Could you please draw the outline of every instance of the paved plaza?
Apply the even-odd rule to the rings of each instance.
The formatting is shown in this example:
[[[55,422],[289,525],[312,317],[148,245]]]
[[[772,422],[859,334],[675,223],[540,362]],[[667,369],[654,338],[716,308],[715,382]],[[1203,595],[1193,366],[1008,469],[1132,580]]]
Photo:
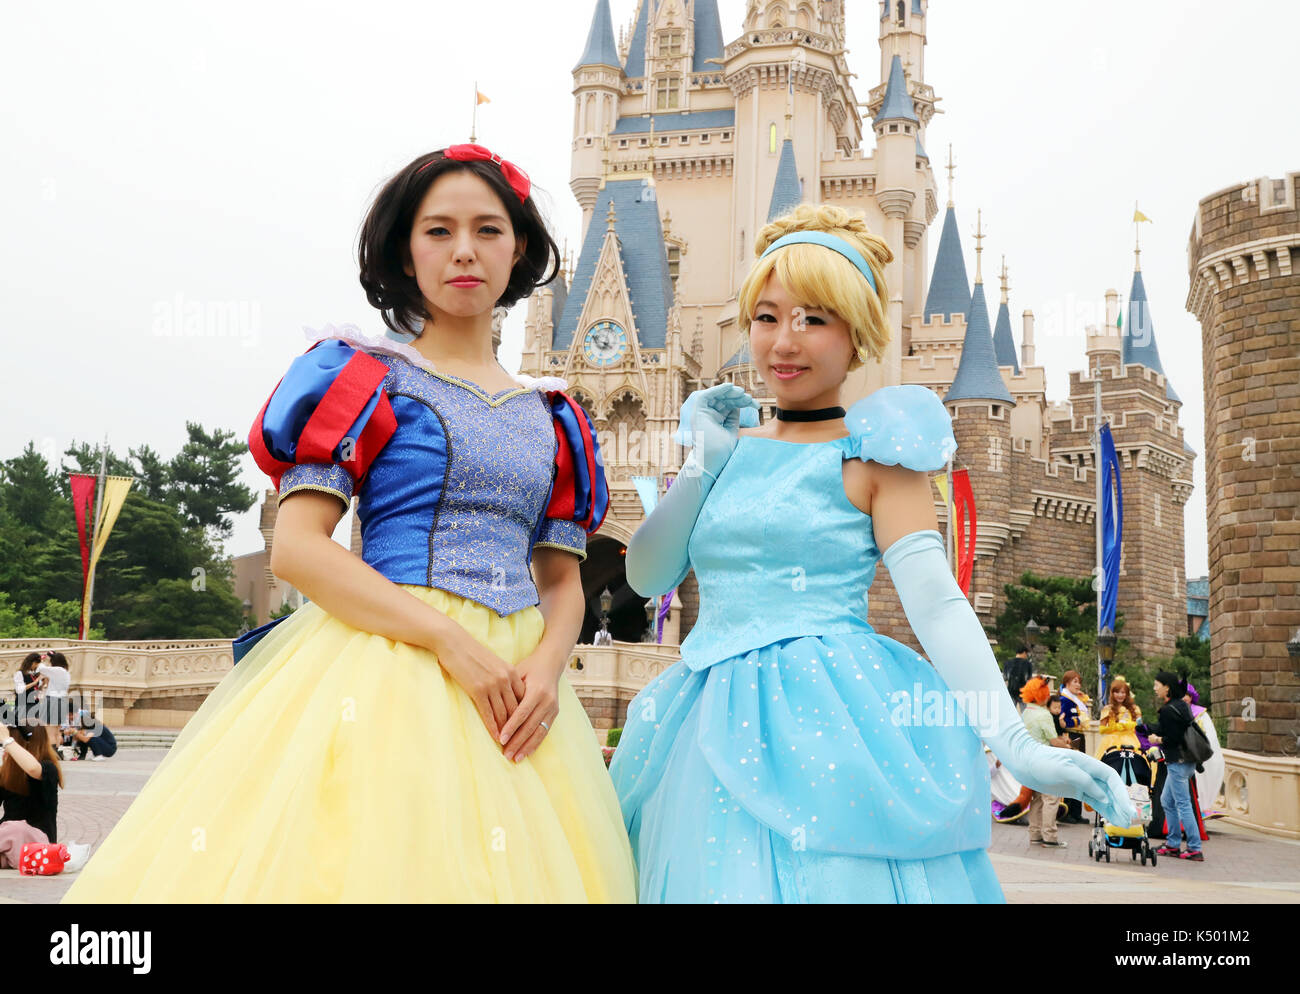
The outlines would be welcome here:
[[[1171,901],[1218,904],[1300,903],[1300,841],[1285,840],[1215,820],[1208,822],[1210,838],[1205,846],[1206,862],[1200,864],[1161,858],[1155,868],[1132,862],[1126,852],[1113,852],[1111,864],[1093,862],[1087,851],[1091,830],[1089,825],[1061,825],[1060,838],[1070,844],[1061,851],[1029,845],[1027,827],[994,824],[991,856],[1009,903],[1096,904],[1162,904]],[[60,841],[89,842],[97,849],[165,754],[164,749],[123,749],[105,762],[73,762],[64,764],[65,788],[61,793],[58,820]],[[56,903],[72,883],[73,875],[22,878],[15,870],[0,870],[0,903]]]

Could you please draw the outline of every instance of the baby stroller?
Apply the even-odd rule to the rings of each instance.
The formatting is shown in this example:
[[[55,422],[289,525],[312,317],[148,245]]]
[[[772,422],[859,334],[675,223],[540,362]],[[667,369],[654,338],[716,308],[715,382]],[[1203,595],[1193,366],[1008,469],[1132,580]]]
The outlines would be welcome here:
[[[1111,849],[1129,850],[1133,861],[1140,857],[1143,867],[1149,861],[1153,867],[1158,859],[1150,844],[1145,828],[1152,818],[1152,801],[1151,797],[1152,773],[1150,762],[1138,751],[1125,745],[1108,750],[1100,758],[1101,762],[1115,770],[1128,788],[1128,793],[1138,811],[1139,822],[1131,827],[1120,827],[1104,821],[1099,812],[1094,812],[1094,829],[1089,845],[1089,855],[1098,861],[1102,859],[1111,862]]]

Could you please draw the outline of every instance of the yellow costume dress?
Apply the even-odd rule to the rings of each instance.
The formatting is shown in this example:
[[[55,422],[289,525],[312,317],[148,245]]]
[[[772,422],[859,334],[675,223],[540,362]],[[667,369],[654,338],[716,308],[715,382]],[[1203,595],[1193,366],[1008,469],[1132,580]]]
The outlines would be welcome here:
[[[1141,712],[1137,705],[1132,705],[1132,713],[1126,708],[1122,708],[1117,719],[1108,703],[1102,710],[1099,721],[1100,736],[1097,754],[1098,758],[1111,748],[1127,746],[1140,751],[1141,747],[1135,728],[1141,721]]]
[[[309,603],[286,618],[249,634],[254,645],[205,700],[132,805],[67,892],[65,902],[630,902],[636,900],[634,864],[616,796],[588,717],[567,679],[559,680],[559,714],[538,749],[517,764],[506,759],[469,697],[427,649],[359,630]],[[609,498],[589,419],[553,379],[540,380],[491,396],[470,382],[436,372],[411,347],[352,334],[322,338],[292,365],[253,426],[249,444],[257,462],[276,482],[282,500],[301,487],[359,499],[365,562],[461,627],[512,666],[537,647],[545,628],[529,566],[535,546],[555,546],[585,558],[585,542],[604,517]]]

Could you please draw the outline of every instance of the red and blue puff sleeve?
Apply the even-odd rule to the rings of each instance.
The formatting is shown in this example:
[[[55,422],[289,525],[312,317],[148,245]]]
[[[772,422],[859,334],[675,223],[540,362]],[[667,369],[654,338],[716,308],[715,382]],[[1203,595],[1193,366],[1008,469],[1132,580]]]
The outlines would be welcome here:
[[[258,415],[250,431],[248,443],[256,464],[274,481],[280,500],[299,490],[314,490],[334,494],[348,506],[355,491],[360,489],[372,461],[396,431],[396,419],[382,384],[390,368],[374,357],[334,338],[318,342],[295,360]]]
[[[609,494],[602,458],[592,422],[586,411],[572,398],[560,391],[546,392],[557,442],[554,479],[549,499],[534,546],[548,546],[567,550],[586,560],[586,537],[595,533],[602,525],[608,510]]]

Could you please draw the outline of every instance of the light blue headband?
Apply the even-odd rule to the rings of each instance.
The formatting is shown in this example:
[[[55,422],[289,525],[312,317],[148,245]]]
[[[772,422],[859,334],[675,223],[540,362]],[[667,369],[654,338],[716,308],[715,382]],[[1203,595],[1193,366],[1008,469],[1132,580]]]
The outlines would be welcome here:
[[[769,246],[759,259],[765,258],[777,249],[793,244],[804,243],[821,245],[840,254],[851,262],[859,270],[869,283],[873,291],[877,290],[875,278],[863,255],[851,244],[844,239],[824,232],[804,231],[788,234],[778,239]]]

